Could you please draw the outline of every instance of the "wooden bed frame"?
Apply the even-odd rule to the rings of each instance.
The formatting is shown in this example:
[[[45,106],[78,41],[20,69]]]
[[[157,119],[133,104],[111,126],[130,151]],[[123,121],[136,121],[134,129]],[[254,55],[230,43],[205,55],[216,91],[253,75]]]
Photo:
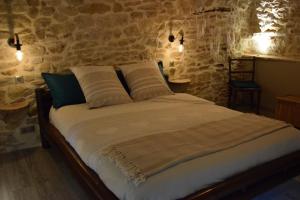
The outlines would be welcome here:
[[[246,171],[233,176],[221,182],[200,190],[199,191],[184,198],[185,200],[230,199],[249,199],[291,178],[300,174],[300,151],[298,151],[285,156],[284,156],[261,165],[257,166]],[[58,147],[75,173],[81,183],[90,191],[95,199],[106,200],[110,199],[114,200],[118,199],[104,184],[97,174],[84,163],[76,152],[68,143],[57,129],[53,125],[49,123],[49,112],[52,105],[52,99],[50,93],[45,89],[36,89],[36,95],[38,115],[42,146],[45,148],[49,148],[52,144]]]

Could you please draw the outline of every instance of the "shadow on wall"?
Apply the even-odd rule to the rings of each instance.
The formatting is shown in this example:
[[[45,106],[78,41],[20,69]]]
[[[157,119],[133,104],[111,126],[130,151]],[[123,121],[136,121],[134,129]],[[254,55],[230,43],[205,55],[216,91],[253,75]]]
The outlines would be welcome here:
[[[300,96],[300,81],[299,77],[300,71],[300,62],[285,61],[273,60],[268,60],[258,59],[257,64],[256,78],[257,82],[261,85],[262,89],[262,94],[261,107],[267,111],[274,113],[276,105],[276,97],[280,96],[291,95]]]
[[[15,36],[14,35],[14,25],[12,11],[11,0],[4,0],[6,6],[7,14],[7,23],[10,36],[11,37]]]

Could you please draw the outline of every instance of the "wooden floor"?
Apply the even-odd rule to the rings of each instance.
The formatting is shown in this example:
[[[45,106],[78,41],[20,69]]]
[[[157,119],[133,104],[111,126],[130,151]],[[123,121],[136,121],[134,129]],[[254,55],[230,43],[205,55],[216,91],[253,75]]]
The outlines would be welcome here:
[[[34,148],[36,149],[25,150],[7,154],[0,155],[0,200],[89,200],[91,199],[72,175],[66,164],[62,159],[58,151],[53,148],[49,150],[45,150],[41,148]]]
[[[39,148],[30,149],[7,154],[0,154],[0,200],[91,200],[91,198],[73,176],[70,169],[65,162],[57,149],[53,148],[46,150]],[[296,180],[300,181],[300,176]],[[265,198],[269,200],[274,198]],[[290,191],[286,191],[287,195]]]

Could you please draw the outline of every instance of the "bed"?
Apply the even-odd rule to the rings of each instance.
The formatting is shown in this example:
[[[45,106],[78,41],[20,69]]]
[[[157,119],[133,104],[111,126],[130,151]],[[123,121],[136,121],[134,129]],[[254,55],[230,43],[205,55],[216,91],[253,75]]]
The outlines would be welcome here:
[[[127,180],[118,168],[111,161],[95,157],[98,145],[105,145],[105,139],[98,141],[94,138],[94,134],[88,134],[79,137],[72,133],[84,128],[86,122],[98,120],[93,130],[97,130],[97,135],[114,134],[122,131],[134,136],[139,133],[175,130],[188,128],[196,123],[206,123],[216,120],[221,120],[232,117],[238,117],[242,113],[215,105],[211,102],[186,94],[178,94],[160,97],[145,101],[90,110],[83,104],[67,106],[55,111],[52,107],[51,97],[48,90],[38,88],[36,92],[41,138],[43,147],[47,148],[52,144],[56,145],[62,152],[80,180],[92,193],[98,199],[225,199],[245,199],[250,198],[300,173],[300,131],[292,127],[283,128],[273,133],[215,153],[186,161],[148,178],[146,182],[137,186]]]

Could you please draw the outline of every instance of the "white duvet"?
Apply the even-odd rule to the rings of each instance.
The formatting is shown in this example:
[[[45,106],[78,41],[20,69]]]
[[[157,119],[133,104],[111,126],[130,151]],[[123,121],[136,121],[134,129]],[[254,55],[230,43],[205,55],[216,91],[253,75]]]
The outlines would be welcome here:
[[[136,200],[147,199],[159,200],[176,199],[184,197],[200,189],[225,179],[237,173],[248,169],[252,167],[300,149],[300,131],[290,127],[233,148],[189,161],[176,166],[151,177],[144,183],[138,186],[128,181],[121,172],[112,162],[101,157],[97,154],[97,150],[106,146],[113,140],[118,142],[148,134],[152,132],[158,132],[188,128],[195,125],[228,118],[240,115],[241,113],[222,107],[215,105],[211,102],[186,94],[177,94],[175,95],[165,96],[146,101],[134,103],[112,106],[89,110],[86,104],[67,106],[56,110],[51,108],[50,115],[50,120],[64,136],[77,152],[85,163],[90,167],[97,172],[100,177],[107,187],[120,199]],[[94,127],[92,133],[88,128],[83,128],[82,124],[91,123]],[[85,134],[75,134],[75,132],[87,133]]]

